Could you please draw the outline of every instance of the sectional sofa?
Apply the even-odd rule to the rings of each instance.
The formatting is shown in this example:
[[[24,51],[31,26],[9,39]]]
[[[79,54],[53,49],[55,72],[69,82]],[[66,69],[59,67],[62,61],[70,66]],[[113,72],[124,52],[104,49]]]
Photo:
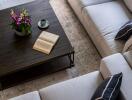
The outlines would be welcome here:
[[[38,91],[34,91],[20,96],[9,99],[10,100],[90,100],[93,94],[98,86],[103,80],[104,79],[111,75],[121,72],[123,73],[123,78],[121,88],[121,95],[119,96],[119,100],[132,100],[132,79],[131,75],[132,77],[132,68],[131,70],[132,64],[131,60],[132,58],[132,52],[128,52],[123,55],[119,53],[106,57],[101,60],[100,69],[100,71],[91,72],[91,73],[85,75],[72,79],[66,81],[41,89]]]
[[[67,0],[70,5],[77,16],[84,27],[94,43],[100,53],[103,57],[116,53],[120,52],[121,53],[124,47],[126,41],[119,40],[115,40],[115,37],[119,30],[121,26],[122,26],[132,18],[132,14],[128,9],[125,4],[123,0]]]

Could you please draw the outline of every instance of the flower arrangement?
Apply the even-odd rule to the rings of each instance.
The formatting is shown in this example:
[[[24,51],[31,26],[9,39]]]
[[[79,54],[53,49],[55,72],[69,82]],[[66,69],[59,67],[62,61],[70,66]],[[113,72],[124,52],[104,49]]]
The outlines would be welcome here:
[[[17,13],[13,10],[11,8],[11,13],[10,13],[12,21],[11,25],[13,30],[14,28],[18,33],[19,31],[19,36],[21,32],[21,36],[22,36],[26,35],[31,34],[31,19],[27,10],[25,9],[21,9],[23,10]]]

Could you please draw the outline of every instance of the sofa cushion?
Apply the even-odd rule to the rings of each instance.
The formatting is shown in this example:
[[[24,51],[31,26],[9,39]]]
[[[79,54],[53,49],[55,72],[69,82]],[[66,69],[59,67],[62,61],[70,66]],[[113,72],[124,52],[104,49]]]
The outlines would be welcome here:
[[[82,14],[81,13],[83,8],[87,6],[93,5],[106,2],[112,1],[114,0],[67,0],[76,14],[83,23]]]
[[[118,73],[120,74],[116,74],[109,77],[105,79],[97,89],[91,100],[99,100],[97,99],[102,100],[117,100],[118,95],[119,95],[121,83],[122,81],[122,73]]]
[[[50,86],[40,90],[40,92],[39,90],[42,100],[90,100],[93,94],[98,86],[102,81],[103,80],[101,76],[99,71],[95,71],[95,72],[90,73],[76,78],[66,81]]]
[[[132,0],[125,0],[123,1],[127,4],[126,5],[128,8],[129,9],[132,11]]]
[[[132,20],[129,21],[122,26],[119,30],[119,31],[116,36],[115,39],[118,40],[118,39],[125,40],[129,39],[129,38],[132,34]]]
[[[33,91],[35,92],[26,93],[28,94],[20,95],[20,96],[9,99],[10,100],[41,100],[39,94],[39,92],[37,91]]]
[[[78,7],[82,8],[81,9],[87,6],[89,6],[102,3],[113,1],[114,0],[69,0],[70,4],[73,3],[78,2]]]
[[[108,76],[116,74],[122,72],[123,74],[122,82],[121,87],[121,92],[122,96],[121,94],[121,99],[118,100],[131,100],[132,98],[132,94],[131,96],[132,90],[132,83],[131,85],[132,81],[132,76],[131,78],[132,74],[132,70],[129,65],[127,61],[125,59],[122,54],[118,53],[104,58],[103,58],[101,62],[100,69],[101,72],[104,78],[107,78]]]
[[[121,26],[123,25],[131,19],[131,15],[129,11],[126,9],[124,4],[120,1],[111,1],[113,2],[109,2],[95,5],[85,7],[82,12],[84,20],[84,25],[89,34],[97,47],[102,55],[105,56],[113,54],[111,53],[121,52],[124,46],[124,43],[126,42],[121,41],[117,41],[114,39]],[[118,11],[118,15],[117,13]]]

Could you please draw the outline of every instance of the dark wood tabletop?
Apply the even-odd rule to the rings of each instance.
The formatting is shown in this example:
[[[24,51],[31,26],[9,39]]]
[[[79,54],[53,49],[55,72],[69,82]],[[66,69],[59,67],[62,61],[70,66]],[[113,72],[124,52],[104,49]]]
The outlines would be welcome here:
[[[36,0],[36,1],[26,4],[7,9],[0,11],[0,77],[1,77],[8,74],[24,69],[39,65],[48,61],[55,59],[55,58],[63,56],[73,52],[73,49],[65,33],[56,16],[54,12],[49,3],[49,0]],[[40,34],[43,30],[40,30],[37,25],[37,22],[42,19],[46,19],[49,21],[50,25],[48,29],[44,30],[45,31],[51,32],[59,35],[60,37],[57,43],[50,54],[51,55],[47,55],[45,54],[32,49],[33,46],[36,40]],[[28,37],[19,37],[15,35],[14,30],[12,30],[9,24],[11,23],[10,14],[10,9],[19,10],[23,9],[24,8],[28,10],[30,15],[31,15],[32,25],[32,35]]]

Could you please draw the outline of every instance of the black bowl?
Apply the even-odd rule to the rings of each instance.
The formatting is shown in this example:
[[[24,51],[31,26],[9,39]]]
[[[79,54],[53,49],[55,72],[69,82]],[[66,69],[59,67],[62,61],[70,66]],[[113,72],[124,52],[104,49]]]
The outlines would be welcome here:
[[[48,28],[49,26],[49,21],[45,19],[41,19],[43,20],[38,21],[38,27],[42,29]]]

